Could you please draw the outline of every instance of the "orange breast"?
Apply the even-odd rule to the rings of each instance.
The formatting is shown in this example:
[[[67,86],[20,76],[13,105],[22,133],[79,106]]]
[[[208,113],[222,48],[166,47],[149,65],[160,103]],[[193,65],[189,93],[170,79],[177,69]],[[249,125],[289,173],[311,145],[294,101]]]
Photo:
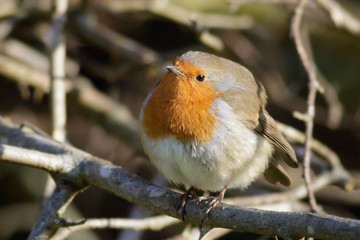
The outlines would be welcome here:
[[[157,88],[148,102],[147,106],[144,111],[143,125],[147,135],[155,139],[165,137],[171,135],[176,136],[176,138],[183,142],[189,141],[206,142],[210,141],[216,128],[216,118],[214,114],[209,112],[210,107],[214,100],[222,94],[216,93],[215,89],[207,82],[196,82],[192,75],[201,74],[201,69],[189,63],[179,62],[174,63],[182,64],[181,68],[182,72],[188,76],[188,79],[178,76],[172,72],[168,72]]]

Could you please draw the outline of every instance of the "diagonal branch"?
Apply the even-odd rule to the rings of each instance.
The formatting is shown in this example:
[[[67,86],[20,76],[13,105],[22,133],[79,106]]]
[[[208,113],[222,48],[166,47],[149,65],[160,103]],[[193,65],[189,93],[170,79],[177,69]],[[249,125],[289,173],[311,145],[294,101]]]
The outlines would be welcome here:
[[[329,12],[331,18],[337,27],[346,29],[348,31],[355,35],[359,35],[360,33],[360,19],[356,17],[348,11],[340,4],[337,1],[333,0],[317,0],[317,3]]]
[[[140,139],[136,132],[137,127],[136,120],[127,106],[117,101],[115,101],[105,94],[99,91],[91,84],[90,80],[82,76],[76,76],[70,81],[66,81],[67,85],[69,100],[81,110],[80,112],[92,116],[89,118],[101,124],[108,133],[119,138],[132,147],[135,151],[140,153],[143,151],[141,146]],[[46,93],[49,93],[50,80],[45,72],[31,67],[27,64],[7,56],[0,54],[0,73],[4,75],[13,81],[25,84],[28,84]]]
[[[67,161],[62,159],[66,155],[56,155],[39,151],[3,144],[0,144],[0,154],[1,160],[6,161],[12,163],[23,165],[40,169],[50,172],[62,173],[66,173],[66,163],[72,161]]]
[[[56,226],[55,221],[63,212],[67,206],[72,200],[80,189],[80,188],[74,186],[70,184],[61,183],[57,183],[54,191],[46,204],[37,220],[37,221],[30,234],[28,240],[48,239],[60,226]]]
[[[46,206],[31,236],[37,236],[41,233],[50,234],[47,229],[52,225],[52,220],[57,218],[58,211],[73,197],[77,190],[89,184],[99,187],[131,202],[138,204],[156,212],[181,219],[180,203],[181,194],[166,189],[152,184],[148,181],[113,164],[108,161],[97,158],[66,144],[62,144],[32,133],[25,133],[18,129],[13,127],[0,118],[0,141],[15,146],[51,153],[71,156],[63,159],[67,166],[74,166],[59,176],[65,180],[57,185],[57,189]],[[203,225],[208,228],[220,227],[239,231],[278,236],[286,238],[299,238],[303,236],[311,236],[321,239],[360,239],[360,221],[320,214],[292,213],[267,211],[223,204],[219,204],[210,214]],[[186,206],[186,222],[197,225],[201,224],[205,207],[204,203],[198,204],[196,200],[190,200]],[[42,225],[42,221],[46,226]]]
[[[296,238],[312,236],[321,239],[356,239],[360,237],[360,221],[347,219],[321,214],[291,213],[267,211],[224,204],[219,204],[210,214],[203,225],[208,228],[220,227],[245,232],[250,232],[267,235],[280,236],[286,238]],[[100,160],[92,160],[82,164],[82,171],[86,180],[91,184],[106,190],[129,201],[143,206],[154,211],[181,219],[180,200],[182,195],[154,185],[143,179],[118,167],[105,164]],[[201,225],[203,215],[206,207],[203,203],[198,204],[196,200],[190,200],[186,206],[186,222],[197,225]]]

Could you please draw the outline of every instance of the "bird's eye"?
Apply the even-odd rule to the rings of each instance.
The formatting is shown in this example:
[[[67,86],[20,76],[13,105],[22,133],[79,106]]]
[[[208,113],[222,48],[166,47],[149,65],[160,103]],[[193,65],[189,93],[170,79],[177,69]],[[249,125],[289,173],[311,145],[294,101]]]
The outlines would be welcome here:
[[[205,80],[205,76],[203,75],[197,75],[196,78],[197,81],[200,82],[204,81]]]

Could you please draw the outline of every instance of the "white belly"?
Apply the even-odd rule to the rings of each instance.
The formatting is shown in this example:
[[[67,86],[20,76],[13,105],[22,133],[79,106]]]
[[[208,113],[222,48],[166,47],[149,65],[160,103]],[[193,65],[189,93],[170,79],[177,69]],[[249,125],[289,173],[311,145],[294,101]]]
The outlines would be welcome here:
[[[178,184],[186,184],[205,191],[219,191],[226,186],[230,188],[245,188],[261,174],[263,173],[266,168],[273,149],[272,145],[265,139],[243,125],[227,104],[222,104],[217,113],[218,121],[217,129],[212,141],[203,144],[189,143],[183,144],[174,137],[169,136],[164,138],[154,140],[147,137],[142,127],[140,127],[140,133],[145,151],[148,155],[151,161],[164,176],[169,180]]]

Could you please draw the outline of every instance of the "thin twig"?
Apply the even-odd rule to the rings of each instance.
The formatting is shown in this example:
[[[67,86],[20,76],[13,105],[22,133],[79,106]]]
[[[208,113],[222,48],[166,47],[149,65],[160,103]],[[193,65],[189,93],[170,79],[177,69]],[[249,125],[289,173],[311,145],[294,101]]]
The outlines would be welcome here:
[[[94,87],[89,79],[82,76],[76,76],[70,81],[66,82],[66,88],[69,93],[69,97],[74,104],[83,111],[79,112],[87,114],[88,118],[101,124],[108,133],[122,140],[136,152],[142,154],[143,152],[139,137],[137,133],[137,121],[128,107],[120,102],[113,99],[100,91]],[[0,55],[0,73],[7,77],[13,81],[34,87],[46,93],[49,93],[50,80],[48,75],[44,72],[32,67],[25,63],[4,55]]]
[[[1,160],[22,165],[41,169],[50,172],[65,173],[71,169],[71,166],[67,166],[68,161],[63,159],[67,157],[63,155],[56,155],[44,152],[13,146],[4,144],[0,144],[0,150]]]
[[[154,215],[154,213],[153,212],[138,205],[133,205],[135,206],[132,206],[127,216],[127,218],[134,219],[142,219],[150,217]],[[118,237],[117,235],[116,240],[141,239],[146,233],[146,229],[142,230],[135,231],[131,229],[124,229],[123,231],[119,232]],[[153,184],[161,186],[165,186],[167,184],[167,180],[159,173],[157,173],[152,177],[151,181]]]
[[[329,12],[331,18],[337,27],[346,29],[348,31],[353,34],[358,35],[360,34],[360,19],[356,17],[353,15],[348,11],[340,4],[337,1],[333,0],[317,0],[320,6],[321,6]]]
[[[276,4],[288,4],[295,5],[297,4],[297,0],[226,0],[229,2],[235,4],[250,4],[259,3]]]
[[[339,157],[333,150],[316,139],[312,139],[311,144],[311,149],[319,155],[328,162],[332,171],[336,171],[337,173],[341,173],[335,181],[331,182],[340,187],[346,191],[352,191],[359,187],[356,180],[343,166]],[[281,123],[277,122],[277,125],[284,135],[286,137],[292,141],[300,143],[300,144],[304,144],[306,140],[306,136],[301,132],[291,127]]]
[[[127,219],[115,218],[93,219],[88,219],[84,224],[72,227],[62,228],[57,234],[52,237],[52,240],[60,240],[64,239],[73,233],[80,230],[93,229],[102,229],[106,228],[121,229],[146,230],[160,230],[166,227],[180,222],[178,219],[167,216],[157,216],[155,217],[150,217],[142,219]]]
[[[302,45],[307,55],[308,62],[313,66],[312,70],[314,71],[315,77],[321,87],[327,90],[325,91],[320,89],[323,94],[328,106],[327,126],[335,128],[340,124],[342,117],[342,113],[343,113],[341,104],[338,97],[337,93],[333,85],[329,83],[327,79],[323,76],[319,69],[316,66],[313,54],[311,50],[311,45],[309,33],[305,28],[302,33]]]
[[[106,25],[102,24],[96,20],[96,16],[91,15],[91,12],[82,11],[72,15],[74,16],[70,19],[72,23],[70,27],[76,34],[90,42],[94,45],[99,47],[107,51],[109,55],[119,58],[125,56],[137,64],[149,64],[159,60],[159,54],[153,50],[136,41],[121,34],[107,27]]]
[[[102,9],[112,12],[144,11],[152,12],[151,13],[185,25],[192,25],[194,18],[197,24],[200,28],[211,28],[234,29],[248,29],[254,26],[254,19],[249,15],[240,15],[234,16],[227,14],[210,13],[198,11],[190,10],[170,1],[163,1],[153,0],[145,1],[141,0],[123,1],[121,2],[113,0],[107,0],[101,1],[94,2],[95,8]]]
[[[7,56],[12,57],[21,61],[31,66],[35,69],[41,70],[45,72],[49,75],[50,69],[50,64],[49,57],[42,52],[30,45],[18,39],[9,37],[1,43],[0,48]],[[78,75],[80,67],[78,63],[70,58],[66,58],[66,63],[65,70],[67,76],[72,77]]]
[[[3,0],[5,1],[1,1],[0,17],[1,19],[5,19],[7,17],[13,16],[19,11],[19,7],[17,3],[11,0]]]
[[[74,197],[79,190],[79,188],[73,186],[67,183],[68,184],[57,183],[54,192],[53,192],[37,220],[37,221],[30,234],[28,240],[48,239],[59,226],[54,226],[54,221],[58,218],[63,214],[64,210]]]
[[[166,239],[169,240],[198,240],[199,238],[199,229],[195,227],[191,227],[193,228],[185,228],[183,232],[180,234]],[[231,232],[231,230],[222,228],[216,228],[214,229],[213,229],[204,236],[201,240],[210,240],[219,239],[223,236],[230,232]]]
[[[341,161],[339,157],[334,151],[324,144],[318,140],[313,138],[311,142],[311,149],[325,159],[330,164],[331,168],[336,169],[344,169],[344,168],[341,163]],[[284,135],[286,138],[293,142],[304,144],[306,140],[306,135],[302,132],[290,126],[289,126],[277,121],[277,125],[279,129]]]
[[[307,0],[301,0],[296,8],[294,16],[292,20],[291,28],[297,50],[297,51],[308,74],[310,79],[309,84],[308,106],[307,111],[305,122],[306,122],[306,130],[305,151],[303,164],[304,170],[304,174],[305,184],[307,188],[309,197],[309,201],[312,211],[319,211],[314,193],[312,189],[310,171],[311,147],[312,134],[313,130],[313,121],[315,113],[315,101],[316,93],[319,88],[319,84],[316,78],[316,72],[314,68],[314,65],[310,63],[309,59],[302,41],[301,36],[300,29],[301,21],[303,17],[304,10],[307,4]]]
[[[66,18],[67,0],[53,0],[53,8],[52,25],[50,30],[51,34],[51,39],[49,44],[50,58],[50,74],[51,82],[50,86],[51,108],[51,134],[54,139],[63,143],[66,139],[66,93],[65,82],[66,72],[65,68],[66,50],[64,31],[64,26]],[[44,198],[46,199],[55,188],[55,184],[52,178],[48,175],[44,192]]]
[[[273,193],[255,196],[243,197],[225,199],[224,202],[231,204],[245,206],[251,206],[253,207],[279,202],[293,201],[302,199],[307,196],[308,192],[307,188],[304,184],[288,191],[277,193]],[[322,174],[312,181],[312,189],[314,192],[322,189],[325,187],[337,182],[338,181],[348,174],[340,169],[336,169]]]
[[[40,70],[34,68],[28,65],[17,59],[4,55],[0,53],[0,74],[8,78],[17,83],[31,86],[38,90],[40,90],[46,93],[49,93],[50,85],[50,80],[48,74]]]
[[[56,140],[63,142],[66,140],[66,104],[65,73],[65,59],[66,53],[65,38],[63,33],[64,29],[63,28],[66,20],[67,0],[54,0],[54,7],[52,29],[51,27],[52,38],[50,44],[50,65],[51,87],[51,108],[52,130],[52,137]]]
[[[311,149],[325,159],[329,164],[331,168],[330,172],[325,172],[315,178],[312,183],[313,191],[315,192],[329,185],[334,184],[347,191],[353,191],[357,186],[356,181],[342,165],[340,159],[336,153],[328,147],[316,139],[312,139],[311,144]],[[248,206],[260,205],[284,201],[292,201],[302,199],[307,196],[308,193],[305,185],[301,185],[288,191],[263,195],[247,197],[242,197],[230,199],[225,199],[225,202],[237,205]],[[301,144],[305,144],[306,136],[301,132],[294,128],[281,123],[277,121],[277,126],[287,139]]]

